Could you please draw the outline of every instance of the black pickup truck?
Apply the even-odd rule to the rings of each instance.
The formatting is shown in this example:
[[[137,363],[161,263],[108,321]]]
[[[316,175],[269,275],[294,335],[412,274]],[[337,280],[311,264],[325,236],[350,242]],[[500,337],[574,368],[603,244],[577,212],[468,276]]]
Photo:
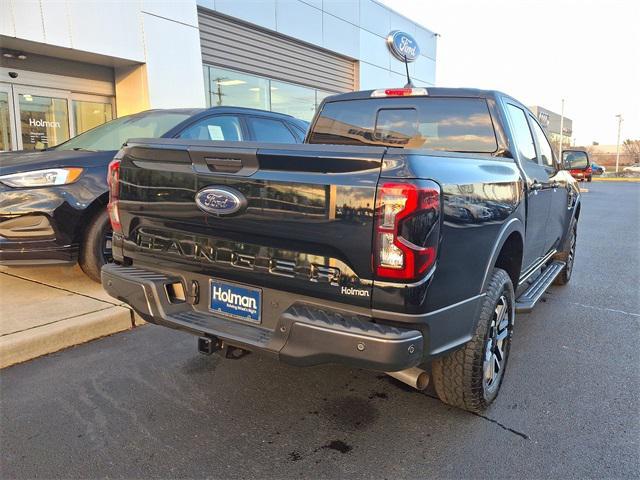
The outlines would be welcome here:
[[[587,167],[586,153],[574,152],[571,165],[560,165],[539,123],[522,104],[503,93],[470,89],[402,88],[340,94],[323,100],[303,145],[282,145],[251,142],[231,143],[174,139],[130,140],[110,165],[109,174],[114,263],[102,269],[102,284],[111,295],[131,305],[146,321],[193,333],[203,354],[219,350],[226,355],[239,356],[247,351],[261,351],[289,363],[302,366],[335,363],[385,372],[421,390],[432,377],[436,392],[443,402],[472,411],[483,410],[497,397],[509,355],[515,313],[530,311],[551,283],[566,284],[571,277],[581,205],[579,187],[565,169]]]

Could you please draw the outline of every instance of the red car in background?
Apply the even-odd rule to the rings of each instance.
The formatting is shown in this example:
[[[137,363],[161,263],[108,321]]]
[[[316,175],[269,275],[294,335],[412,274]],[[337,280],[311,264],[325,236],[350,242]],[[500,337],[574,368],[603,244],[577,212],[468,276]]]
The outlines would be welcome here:
[[[593,172],[591,165],[586,168],[585,170],[579,169],[574,169],[570,170],[570,173],[576,180],[581,181],[586,180],[589,182],[593,181],[592,180],[592,176]]]

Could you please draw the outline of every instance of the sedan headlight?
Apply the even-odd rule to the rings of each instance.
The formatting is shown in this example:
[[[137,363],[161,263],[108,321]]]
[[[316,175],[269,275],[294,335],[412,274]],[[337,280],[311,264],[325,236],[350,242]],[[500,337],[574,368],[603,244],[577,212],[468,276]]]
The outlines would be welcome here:
[[[67,168],[58,168],[38,170],[5,175],[0,176],[0,182],[11,187],[29,187],[52,186],[69,184],[74,182],[82,175],[83,168],[69,167]]]

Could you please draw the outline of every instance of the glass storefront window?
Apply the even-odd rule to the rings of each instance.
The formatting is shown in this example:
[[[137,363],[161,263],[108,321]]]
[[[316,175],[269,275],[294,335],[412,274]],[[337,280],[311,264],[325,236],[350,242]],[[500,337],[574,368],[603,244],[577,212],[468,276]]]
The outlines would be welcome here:
[[[303,120],[310,121],[315,111],[316,106],[315,91],[314,89],[276,81],[271,81],[271,110],[277,112],[288,114]]]
[[[19,94],[19,107],[23,150],[38,150],[59,144],[69,139],[69,117],[67,100],[63,99],[25,94]]]
[[[12,149],[12,142],[10,124],[9,97],[7,92],[0,92],[0,151],[7,151]]]
[[[76,100],[72,100],[76,134],[82,133],[93,128],[109,121],[113,119],[112,105],[109,103],[104,103]]]
[[[259,77],[217,68],[210,68],[209,75],[209,82],[210,106],[235,106],[269,110],[270,105],[269,92],[269,81]]]
[[[204,77],[205,83],[208,87],[207,94],[207,106],[234,106],[247,107],[273,111],[288,114],[303,120],[310,121],[319,105],[324,98],[335,93],[260,77],[204,65]]]

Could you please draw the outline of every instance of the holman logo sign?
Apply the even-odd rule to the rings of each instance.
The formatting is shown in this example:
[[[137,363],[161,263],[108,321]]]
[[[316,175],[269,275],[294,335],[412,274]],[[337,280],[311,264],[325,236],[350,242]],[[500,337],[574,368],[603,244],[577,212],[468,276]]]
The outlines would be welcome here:
[[[415,39],[410,34],[400,31],[392,31],[387,38],[387,45],[392,54],[401,61],[407,60],[409,62],[415,61],[420,54],[420,49]]]
[[[56,121],[50,121],[39,119],[29,118],[29,126],[38,127],[56,128],[60,128],[61,126],[60,122]]]

